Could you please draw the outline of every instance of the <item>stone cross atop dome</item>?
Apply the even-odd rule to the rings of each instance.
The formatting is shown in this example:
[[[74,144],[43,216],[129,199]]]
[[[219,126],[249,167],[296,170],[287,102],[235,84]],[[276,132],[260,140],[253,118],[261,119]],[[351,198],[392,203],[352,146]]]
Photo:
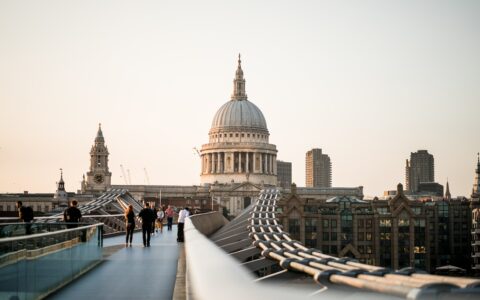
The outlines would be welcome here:
[[[234,83],[234,88],[233,93],[231,97],[231,100],[247,100],[247,97],[245,89],[245,80],[243,75],[243,71],[241,67],[241,56],[239,53],[238,60],[238,65],[235,76]]]

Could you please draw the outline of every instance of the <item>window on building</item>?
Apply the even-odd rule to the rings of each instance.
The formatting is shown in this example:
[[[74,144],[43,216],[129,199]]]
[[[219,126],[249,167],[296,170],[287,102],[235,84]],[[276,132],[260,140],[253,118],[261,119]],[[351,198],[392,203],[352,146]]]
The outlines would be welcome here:
[[[332,241],[336,241],[337,239],[337,233],[336,232],[332,232],[331,235],[331,239]]]
[[[359,232],[358,235],[358,241],[364,241],[364,232]]]
[[[314,218],[305,218],[305,234],[309,234],[314,233],[317,231],[316,228],[316,219]]]
[[[336,245],[332,245],[331,248],[331,254],[336,255],[338,255],[338,250]]]
[[[383,215],[389,214],[388,213],[388,208],[386,207],[378,207],[377,210],[378,214]]]
[[[363,228],[364,226],[364,221],[365,220],[361,219],[357,221],[357,224],[359,228]]]
[[[300,220],[297,218],[291,218],[288,220],[289,224],[289,232],[293,239],[299,240],[300,238]]]
[[[438,203],[438,211],[439,217],[448,217],[449,212],[448,211],[448,205],[447,203],[442,201]]]
[[[368,232],[366,234],[366,239],[367,241],[371,241],[372,239],[372,233]]]
[[[337,227],[337,221],[335,220],[331,220],[331,227],[332,229],[336,229]]]
[[[323,222],[323,228],[328,228],[329,226],[329,220],[328,219],[324,219]]]
[[[380,219],[379,222],[379,226],[382,227],[391,227],[391,220],[389,219]]]
[[[323,232],[323,236],[322,240],[325,241],[329,241],[329,232]]]
[[[366,227],[367,229],[372,228],[372,220],[371,219],[367,219],[366,222]]]

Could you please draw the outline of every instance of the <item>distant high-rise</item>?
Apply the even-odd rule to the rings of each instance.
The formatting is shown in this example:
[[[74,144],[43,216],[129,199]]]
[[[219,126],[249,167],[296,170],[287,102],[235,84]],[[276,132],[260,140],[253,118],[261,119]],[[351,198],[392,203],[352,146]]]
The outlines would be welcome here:
[[[434,159],[433,155],[429,154],[427,150],[418,150],[417,152],[411,153],[410,158],[410,162],[407,158],[406,163],[406,188],[410,193],[414,193],[418,191],[419,183],[423,182],[425,183],[429,182],[434,182]]]
[[[331,187],[332,183],[332,170],[330,158],[327,154],[323,154],[321,149],[314,148],[306,153],[306,187]]]
[[[477,167],[475,171],[475,176],[474,183],[472,191],[472,198],[480,198],[480,153],[477,153]]]
[[[277,185],[285,189],[290,188],[292,181],[292,163],[290,162],[286,162],[278,160],[276,161],[277,165]]]

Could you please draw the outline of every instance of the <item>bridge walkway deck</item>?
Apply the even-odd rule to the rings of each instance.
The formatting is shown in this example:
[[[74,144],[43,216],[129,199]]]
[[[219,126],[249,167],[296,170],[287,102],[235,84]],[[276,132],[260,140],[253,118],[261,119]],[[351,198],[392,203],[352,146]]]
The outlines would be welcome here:
[[[124,247],[125,235],[104,239],[104,247],[122,247],[117,251],[105,258],[101,264],[92,270],[48,297],[48,299],[79,299],[83,300],[88,299],[172,299],[176,276],[179,250],[176,240],[177,229],[175,225],[172,231],[166,231],[166,225],[162,234],[151,235],[151,247],[143,248],[141,232],[136,232],[133,237],[133,247]]]

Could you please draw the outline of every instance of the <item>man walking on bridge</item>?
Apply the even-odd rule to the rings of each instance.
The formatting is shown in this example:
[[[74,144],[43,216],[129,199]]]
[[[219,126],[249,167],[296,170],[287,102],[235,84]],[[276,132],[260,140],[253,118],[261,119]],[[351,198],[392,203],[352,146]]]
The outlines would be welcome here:
[[[147,201],[145,204],[145,208],[143,208],[140,212],[138,216],[142,219],[142,235],[143,243],[144,247],[150,247],[150,243],[152,227],[152,223],[154,222],[156,217],[154,211],[149,207],[149,203]]]
[[[75,199],[71,202],[71,206],[64,211],[64,222],[68,223],[67,224],[66,227],[69,228],[74,228],[78,227],[78,223],[82,217],[81,211],[77,208],[78,203]]]

